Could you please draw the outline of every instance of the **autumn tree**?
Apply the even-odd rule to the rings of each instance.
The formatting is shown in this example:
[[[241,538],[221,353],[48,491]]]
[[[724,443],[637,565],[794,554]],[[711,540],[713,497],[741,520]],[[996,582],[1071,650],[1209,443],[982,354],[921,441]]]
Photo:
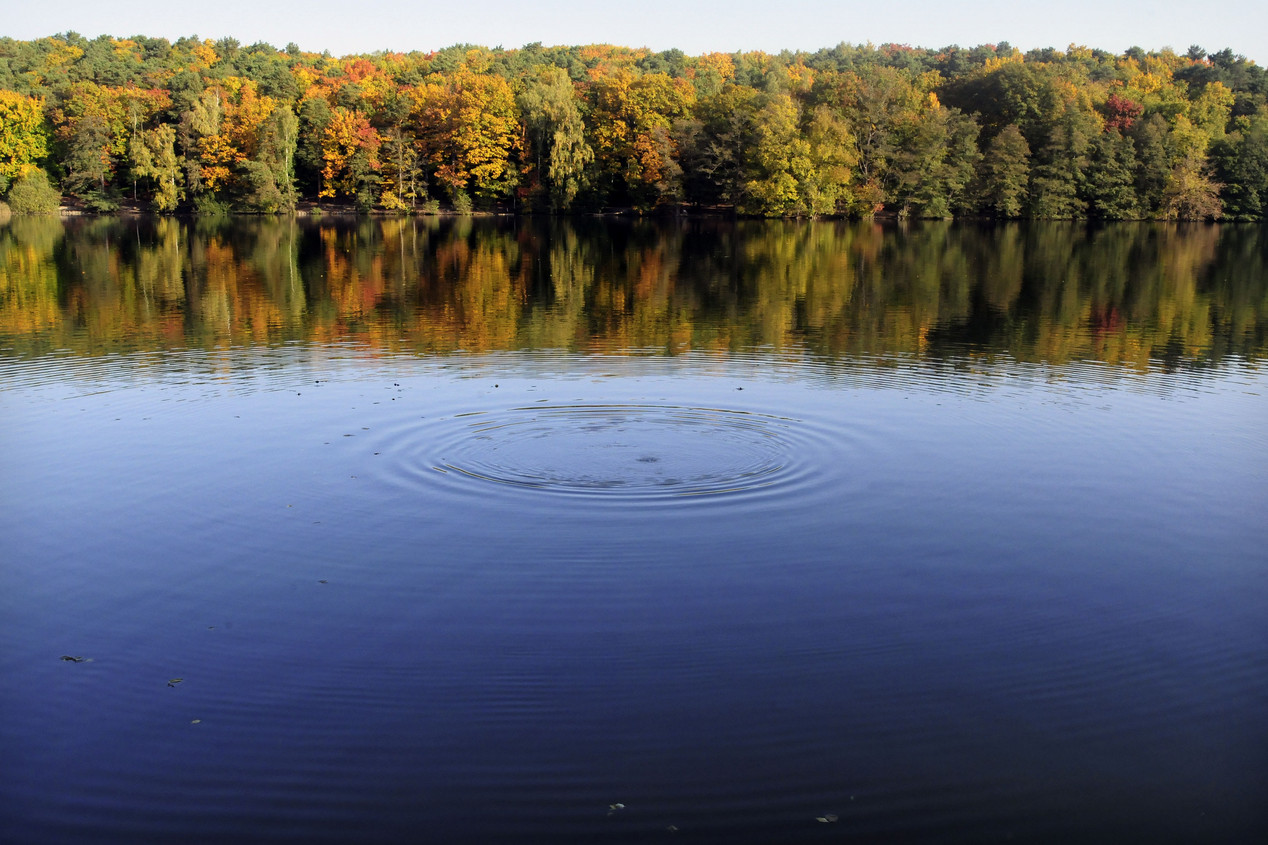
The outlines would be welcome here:
[[[208,87],[200,92],[187,109],[181,113],[177,134],[184,171],[186,189],[199,208],[213,211],[216,205],[215,192],[232,174],[232,153],[221,133],[225,109],[223,94],[219,87]]]
[[[520,148],[519,120],[514,96],[509,84],[500,77],[481,75],[463,67],[450,77],[434,76],[414,91],[416,123],[420,144],[438,182],[446,187],[453,198],[466,195],[468,189],[479,197],[490,199],[504,195],[516,184],[518,177],[511,158]]]
[[[44,158],[48,152],[48,138],[44,127],[43,102],[39,98],[24,96],[10,91],[0,90],[0,192],[4,191],[12,180],[18,177]]]
[[[1185,116],[1179,116],[1172,130],[1169,143],[1172,167],[1163,195],[1160,216],[1166,219],[1197,219],[1218,218],[1223,214],[1219,197],[1219,185],[1212,179],[1206,156],[1208,137],[1201,127],[1193,125]]]
[[[665,190],[676,190],[674,182],[664,177],[677,168],[676,145],[670,133],[674,120],[687,115],[694,98],[694,89],[685,79],[674,79],[663,73],[636,75],[626,68],[619,68],[595,82],[592,133],[596,165],[604,188],[626,197],[634,204],[649,207],[669,198]]]
[[[343,197],[355,200],[359,207],[370,208],[378,196],[380,136],[365,116],[341,107],[335,107],[323,135],[323,167],[322,176],[323,188],[319,195],[323,197]]]
[[[382,141],[380,156],[382,174],[379,204],[386,209],[400,211],[412,207],[420,195],[425,194],[426,182],[415,140],[408,130],[412,102],[407,92],[385,81],[377,84],[372,92],[374,111],[370,118],[372,124],[379,130]]]

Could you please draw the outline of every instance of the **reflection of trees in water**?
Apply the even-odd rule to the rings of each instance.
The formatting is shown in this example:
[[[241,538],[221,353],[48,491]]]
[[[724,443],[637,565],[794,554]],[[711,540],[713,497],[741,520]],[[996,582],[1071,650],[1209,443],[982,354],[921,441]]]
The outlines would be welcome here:
[[[1268,236],[1258,227],[1181,224],[1120,224],[1098,228],[1066,223],[984,225],[937,223],[885,226],[876,223],[580,220],[521,218],[452,218],[202,220],[192,223],[168,219],[55,220],[16,218],[0,230],[0,334],[19,353],[66,347],[84,353],[123,349],[352,339],[388,350],[435,352],[535,349],[684,351],[764,348],[823,356],[1000,354],[1044,363],[1088,359],[1139,366],[1264,356],[1268,310]]]

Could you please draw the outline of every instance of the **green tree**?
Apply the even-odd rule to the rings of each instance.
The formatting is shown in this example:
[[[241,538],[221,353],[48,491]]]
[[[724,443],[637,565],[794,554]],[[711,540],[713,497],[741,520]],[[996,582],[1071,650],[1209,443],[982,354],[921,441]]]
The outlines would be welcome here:
[[[780,94],[768,98],[766,103],[757,114],[750,169],[752,175],[745,187],[745,201],[741,208],[744,212],[767,216],[802,215],[811,213],[805,205],[800,182],[811,170],[809,143],[801,137],[797,104],[790,94]]]
[[[295,159],[296,178],[301,191],[310,196],[320,196],[325,188],[322,174],[324,170],[323,143],[324,133],[332,118],[332,112],[326,100],[318,97],[307,97],[301,102],[298,115],[299,125],[299,138]]]
[[[1030,163],[1030,149],[1017,124],[1009,123],[990,142],[980,167],[976,191],[978,207],[994,215],[1007,218],[1021,217],[1027,203]]]
[[[565,71],[559,68],[542,68],[536,78],[530,81],[516,100],[524,122],[528,145],[529,163],[538,180],[544,184],[550,199],[550,206],[555,209],[567,209],[586,184],[586,169],[594,161],[594,154],[585,138],[585,129],[575,90]]]
[[[176,131],[170,124],[163,124],[152,130],[144,130],[132,137],[130,144],[133,172],[138,178],[150,180],[153,185],[151,204],[154,210],[160,212],[170,212],[176,209],[184,194],[182,182],[182,169],[175,151]]]
[[[1089,213],[1093,218],[1113,220],[1135,219],[1141,216],[1141,207],[1136,194],[1135,183],[1137,164],[1134,143],[1115,129],[1110,129],[1097,137],[1093,144],[1085,187]]]
[[[249,210],[265,213],[294,210],[296,199],[294,180],[294,160],[298,137],[298,121],[289,105],[281,104],[274,107],[259,129],[254,157],[244,162],[243,167],[247,190],[243,200],[243,206]]]
[[[113,203],[107,191],[108,185],[113,176],[114,160],[111,154],[112,138],[109,126],[104,117],[91,113],[76,121],[65,139],[66,152],[62,161],[67,171],[63,182],[69,192],[89,202],[91,206],[103,211],[112,207]]]
[[[1087,210],[1084,181],[1089,166],[1093,140],[1099,132],[1095,117],[1090,113],[1077,108],[1068,108],[1050,124],[1047,141],[1036,156],[1029,188],[1031,215],[1041,218],[1066,219],[1084,217]]]
[[[1162,115],[1155,113],[1134,124],[1131,134],[1136,150],[1137,167],[1135,179],[1135,190],[1142,212],[1147,216],[1154,216],[1162,209],[1164,194],[1171,174],[1171,158],[1168,148],[1169,127]]]
[[[414,206],[420,194],[425,194],[426,182],[414,138],[406,130],[413,104],[405,90],[392,87],[383,91],[370,122],[379,130],[382,141],[380,156],[382,187],[379,204],[387,210],[401,211]]]
[[[699,102],[692,116],[675,120],[673,131],[684,173],[685,190],[689,200],[704,204],[739,204],[743,202],[747,177],[745,171],[747,153],[753,146],[760,96],[750,88],[726,84],[718,93]]]
[[[1226,215],[1238,219],[1258,219],[1268,213],[1268,108],[1262,108],[1253,116],[1239,119],[1237,127],[1216,145],[1212,155],[1217,177],[1223,184],[1220,196]]]
[[[963,205],[980,156],[976,143],[978,128],[975,122],[958,111],[935,106],[924,111],[914,119],[901,144],[893,153],[890,171],[893,201],[899,206],[900,216],[906,216],[913,211],[922,217],[948,218]]]

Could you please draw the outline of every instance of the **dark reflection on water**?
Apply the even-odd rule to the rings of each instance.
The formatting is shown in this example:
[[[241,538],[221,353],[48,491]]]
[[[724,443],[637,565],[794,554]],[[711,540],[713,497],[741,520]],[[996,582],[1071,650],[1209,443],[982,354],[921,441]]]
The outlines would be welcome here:
[[[1094,360],[1137,368],[1218,363],[1231,356],[1262,358],[1268,341],[1268,237],[1262,227],[1128,224],[1092,229],[1073,224],[979,226],[929,223],[902,227],[838,223],[627,222],[424,218],[325,222],[298,221],[56,220],[18,218],[0,230],[0,343],[21,355],[64,349],[87,354],[144,349],[356,339],[379,350],[429,352],[553,349],[587,351],[771,350],[831,359],[860,355],[915,355],[933,359],[1004,353],[1017,360],[1053,363]]]
[[[1257,842],[1268,838],[1268,377],[1263,370],[1268,289],[1263,230],[1235,227],[911,226],[431,220],[209,223],[13,220],[0,239],[0,842],[710,842]]]

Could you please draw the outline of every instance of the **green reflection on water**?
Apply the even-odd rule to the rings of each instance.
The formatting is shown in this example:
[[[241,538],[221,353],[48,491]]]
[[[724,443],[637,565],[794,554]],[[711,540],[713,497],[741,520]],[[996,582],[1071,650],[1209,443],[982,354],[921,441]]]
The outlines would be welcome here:
[[[994,225],[691,221],[683,222],[511,219],[367,219],[325,222],[291,219],[184,221],[172,219],[14,219],[0,229],[0,339],[7,354],[29,355],[64,349],[80,354],[252,344],[354,342],[391,352],[449,353],[534,349],[614,352],[761,349],[828,359],[890,355],[945,357],[1006,355],[1018,360],[1054,363],[1091,359],[1131,367],[1217,363],[1229,357],[1263,358],[1268,325],[1268,229],[1252,226],[1126,224],[1097,228],[1058,223]]]

